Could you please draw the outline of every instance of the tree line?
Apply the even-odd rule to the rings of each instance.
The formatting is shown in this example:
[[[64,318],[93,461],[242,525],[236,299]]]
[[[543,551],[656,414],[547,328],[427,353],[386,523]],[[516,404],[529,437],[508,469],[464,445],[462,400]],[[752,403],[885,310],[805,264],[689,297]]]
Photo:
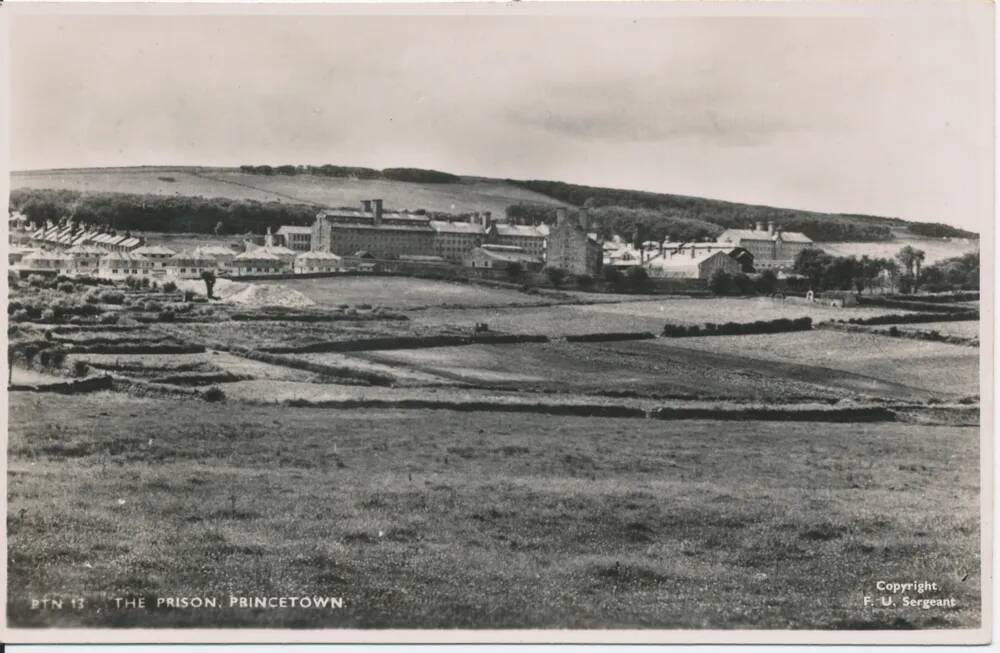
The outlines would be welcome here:
[[[930,292],[938,292],[954,290],[974,290],[979,288],[979,253],[975,252],[943,260],[931,266],[923,266],[926,256],[924,251],[908,245],[900,249],[895,257],[874,258],[866,255],[859,258],[854,256],[845,257],[832,255],[822,250],[811,248],[801,251],[794,261],[794,271],[806,277],[813,290],[852,290],[860,294],[866,290],[873,291],[912,293],[922,290]]]
[[[866,215],[816,212],[744,204],[697,197],[640,191],[587,186],[554,181],[506,179],[507,182],[576,206],[592,208],[608,206],[651,210],[674,219],[692,220],[713,225],[719,230],[731,228],[746,228],[756,222],[775,221],[783,230],[802,232],[813,240],[827,242],[862,241],[882,241],[893,239],[891,227],[909,225],[901,219]]]
[[[431,169],[411,168],[388,168],[380,170],[372,168],[326,164],[317,166],[311,165],[295,165],[287,164],[278,166],[262,165],[240,165],[240,171],[249,174],[255,174],[268,176],[279,175],[291,176],[300,175],[312,175],[341,178],[370,179],[384,179],[398,181],[420,183],[451,183],[460,181],[461,177],[448,173]]]

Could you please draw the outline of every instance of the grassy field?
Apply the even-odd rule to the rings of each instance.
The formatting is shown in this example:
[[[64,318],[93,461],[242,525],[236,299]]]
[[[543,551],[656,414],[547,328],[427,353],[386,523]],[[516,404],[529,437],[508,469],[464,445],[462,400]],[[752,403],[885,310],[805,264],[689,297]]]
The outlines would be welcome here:
[[[272,282],[301,292],[319,304],[327,306],[368,304],[400,309],[429,306],[452,305],[474,306],[505,304],[537,303],[544,301],[543,297],[526,294],[514,289],[496,288],[480,285],[402,277],[373,277],[286,279]],[[270,282],[255,282],[264,285]]]
[[[404,366],[458,381],[506,389],[536,392],[591,394],[609,393],[626,396],[778,402],[834,399],[870,395],[901,398],[926,395],[886,382],[881,383],[826,368],[762,361],[733,355],[721,356],[650,341],[623,343],[574,344],[565,342],[523,345],[491,345],[369,352],[364,357],[382,363]]]
[[[650,347],[664,345],[729,355],[736,355],[768,361],[801,363],[850,372],[944,395],[970,396],[979,394],[979,353],[977,349],[956,345],[896,338],[864,333],[852,333],[829,330],[817,330],[809,332],[763,335],[726,336],[668,339],[653,342]]]
[[[9,609],[12,625],[113,626],[381,627],[906,628],[972,627],[979,624],[978,429],[887,424],[823,425],[648,421],[414,411],[332,411],[137,399],[114,395],[77,398],[11,394],[8,485]],[[343,596],[346,606],[340,610],[152,609],[145,612],[109,609],[111,597],[215,596],[226,607],[230,596]],[[955,609],[864,608],[861,596],[875,594],[876,580],[932,580],[959,602]],[[84,594],[87,608],[44,613],[27,609],[31,597]]]
[[[763,299],[717,298],[710,299],[671,297],[664,299],[578,305],[492,309],[456,309],[444,308],[409,313],[413,322],[428,326],[452,325],[470,328],[477,322],[485,322],[495,331],[556,335],[629,331],[661,332],[665,323],[701,324],[706,322],[723,323],[728,321],[741,322],[810,316],[816,321],[865,317],[905,312],[894,308],[863,307],[846,309],[836,309],[816,305],[804,306],[785,304]]]
[[[359,206],[362,199],[382,198],[387,209],[420,209],[450,213],[490,210],[497,217],[502,217],[508,205],[519,203],[559,205],[557,200],[501,181],[464,178],[457,183],[423,184],[382,180],[362,180],[305,175],[292,176],[275,176],[253,175],[225,169],[127,168],[105,168],[56,171],[14,172],[11,178],[11,188],[43,188],[167,195],[181,195],[298,203],[312,203],[325,206]]]
[[[937,331],[944,335],[951,335],[969,338],[978,338],[980,335],[980,321],[948,321],[946,322],[938,322],[896,325],[900,330],[907,331]]]

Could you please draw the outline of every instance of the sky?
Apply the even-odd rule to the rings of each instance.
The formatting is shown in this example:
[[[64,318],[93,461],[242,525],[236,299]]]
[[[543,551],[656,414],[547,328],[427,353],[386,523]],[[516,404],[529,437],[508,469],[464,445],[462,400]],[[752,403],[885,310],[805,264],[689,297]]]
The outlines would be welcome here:
[[[471,15],[155,16],[14,15],[10,25],[11,168],[159,165],[322,164],[423,167],[470,175],[544,179],[692,195],[794,208],[886,215],[982,230],[993,210],[993,46],[991,8],[979,0],[962,0],[934,13],[892,11],[869,17],[620,15],[614,16]]]

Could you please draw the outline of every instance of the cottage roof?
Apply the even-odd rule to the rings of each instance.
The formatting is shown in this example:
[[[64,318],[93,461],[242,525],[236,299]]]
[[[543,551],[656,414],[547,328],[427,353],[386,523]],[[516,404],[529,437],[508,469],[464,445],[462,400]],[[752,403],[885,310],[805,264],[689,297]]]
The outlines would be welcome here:
[[[137,255],[146,256],[172,256],[177,253],[173,250],[164,246],[156,245],[147,245],[135,249],[132,253]]]
[[[316,251],[311,251],[302,253],[297,256],[295,260],[324,260],[337,261],[341,260],[341,257],[330,252],[318,250]]]
[[[138,258],[127,252],[110,252],[101,257],[101,263],[109,262],[134,262]]]
[[[193,262],[200,264],[215,264],[216,259],[194,250],[195,251],[183,251],[176,254],[168,259],[168,265],[174,266],[181,265],[189,265]]]
[[[119,246],[128,248],[133,249],[137,248],[141,246],[142,242],[140,238],[132,237],[128,237],[115,244]]]
[[[53,251],[39,250],[27,255],[28,256],[23,257],[22,262],[33,261],[68,261],[72,260],[70,256],[59,251]]]
[[[196,255],[206,257],[235,256],[236,252],[231,249],[217,245],[209,245],[205,246],[199,246],[192,251]]]
[[[263,248],[260,248],[244,252],[235,256],[234,260],[244,261],[255,260],[280,261],[279,257],[267,251]]]
[[[106,253],[104,249],[93,245],[77,244],[67,250],[67,253],[73,255],[102,255]]]

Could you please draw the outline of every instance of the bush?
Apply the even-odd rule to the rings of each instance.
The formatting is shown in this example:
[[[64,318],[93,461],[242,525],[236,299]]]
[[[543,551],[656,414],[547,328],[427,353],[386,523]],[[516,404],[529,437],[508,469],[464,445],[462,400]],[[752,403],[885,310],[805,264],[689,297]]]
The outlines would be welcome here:
[[[107,313],[102,313],[98,321],[101,324],[116,324],[119,320],[119,314],[112,312],[105,312]]]
[[[623,281],[623,274],[616,268],[608,266],[604,268],[602,274],[605,281],[614,285],[620,285]]]
[[[62,292],[69,293],[73,293],[76,289],[73,283],[66,281],[68,282],[58,283],[57,289]]]
[[[117,291],[105,291],[100,294],[100,303],[118,305],[124,304],[125,297],[124,293]]]
[[[708,285],[710,290],[715,294],[720,295],[729,294],[733,288],[733,279],[731,275],[721,270],[716,270],[710,277]]]
[[[27,277],[27,283],[34,287],[48,287],[52,285],[49,279],[43,275],[32,274]]]
[[[72,367],[72,372],[73,376],[78,377],[82,377],[86,376],[89,370],[89,367],[86,361],[80,360],[74,360]]]
[[[30,318],[28,311],[22,308],[14,311],[10,318],[12,322],[24,322],[29,320]]]
[[[162,289],[163,293],[172,293],[177,291],[177,286],[175,282],[171,281],[163,282]]]
[[[640,266],[634,266],[628,270],[627,279],[629,286],[636,290],[644,289],[649,284],[649,278],[647,270]]]
[[[205,401],[212,402],[218,402],[225,401],[226,397],[222,389],[216,386],[212,386],[203,392],[201,396]]]
[[[191,302],[195,295],[196,294],[192,291],[188,290],[184,290],[183,293],[183,301],[187,302]]]
[[[577,286],[582,289],[587,290],[591,289],[594,286],[595,280],[591,275],[587,274],[579,274],[574,277],[574,280]]]
[[[774,271],[770,270],[766,270],[757,277],[754,283],[754,288],[758,294],[770,295],[775,292],[778,286],[778,278]]]
[[[547,277],[554,287],[559,288],[566,276],[566,271],[560,268],[550,267],[545,269],[545,272]]]
[[[153,301],[148,301],[143,304],[143,310],[146,312],[158,312],[162,310],[162,306],[158,303]]]
[[[50,308],[43,311],[41,315],[41,320],[44,322],[54,322],[56,319],[56,312]]]
[[[812,329],[812,319],[808,317],[794,319],[781,318],[773,320],[767,320],[744,323],[729,322],[722,324],[707,323],[702,327],[695,325],[666,324],[663,329],[663,336],[668,337],[714,336],[733,335],[768,334],[807,330]]]
[[[162,322],[174,322],[176,317],[175,312],[171,309],[167,309],[158,313],[158,320]]]

